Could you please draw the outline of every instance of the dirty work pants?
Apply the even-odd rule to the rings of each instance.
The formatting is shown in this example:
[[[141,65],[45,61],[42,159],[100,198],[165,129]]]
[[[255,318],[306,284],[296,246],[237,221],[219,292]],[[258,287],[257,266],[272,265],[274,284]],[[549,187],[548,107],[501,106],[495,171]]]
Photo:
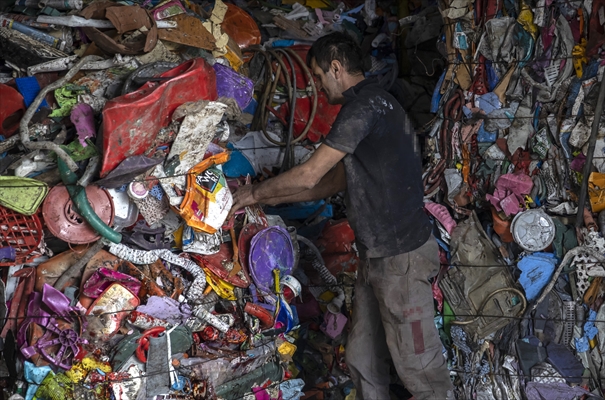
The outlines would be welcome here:
[[[414,395],[415,400],[436,400],[453,399],[453,388],[442,352],[442,345],[433,321],[434,313],[432,292],[428,277],[437,272],[439,267],[438,245],[432,235],[425,244],[416,250],[391,257],[363,259],[358,270],[353,308],[352,327],[346,347],[346,360],[357,391],[357,398],[365,400],[389,400],[390,358],[394,363],[398,375],[409,392]]]

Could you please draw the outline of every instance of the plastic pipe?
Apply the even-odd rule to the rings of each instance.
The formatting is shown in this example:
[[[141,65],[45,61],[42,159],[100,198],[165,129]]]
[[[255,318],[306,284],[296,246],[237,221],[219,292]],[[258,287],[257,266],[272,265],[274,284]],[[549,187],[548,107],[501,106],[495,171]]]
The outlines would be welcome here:
[[[68,190],[70,197],[77,209],[79,214],[89,223],[94,230],[104,238],[114,243],[120,243],[122,238],[121,234],[115,231],[101,220],[95,212],[89,202],[86,195],[85,189],[81,186],[77,186],[75,185],[78,179],[76,174],[72,172],[62,158],[58,157],[58,168],[63,182]]]
[[[244,309],[245,312],[259,319],[261,323],[261,327],[264,329],[270,329],[274,324],[274,319],[270,312],[264,308],[259,305],[248,302],[245,306]]]

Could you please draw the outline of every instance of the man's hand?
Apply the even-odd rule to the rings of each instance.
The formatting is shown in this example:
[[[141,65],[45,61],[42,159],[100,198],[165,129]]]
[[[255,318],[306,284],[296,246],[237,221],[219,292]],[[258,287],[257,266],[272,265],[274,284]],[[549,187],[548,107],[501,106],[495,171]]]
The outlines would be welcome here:
[[[257,203],[254,198],[252,189],[253,185],[245,185],[239,187],[233,195],[233,205],[228,215],[227,220],[231,218],[235,213],[237,211],[243,208]]]

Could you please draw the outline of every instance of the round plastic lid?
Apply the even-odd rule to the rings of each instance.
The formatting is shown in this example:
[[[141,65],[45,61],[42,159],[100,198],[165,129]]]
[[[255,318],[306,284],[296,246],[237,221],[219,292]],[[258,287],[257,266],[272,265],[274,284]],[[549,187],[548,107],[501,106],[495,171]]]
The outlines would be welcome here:
[[[69,243],[80,244],[86,244],[94,241],[100,238],[100,235],[75,211],[75,207],[65,186],[55,186],[50,191],[43,205],[43,215],[46,225],[52,234],[58,238]],[[105,224],[112,225],[114,214],[114,206],[110,195],[103,189],[93,185],[86,186],[86,194],[89,202],[95,212]]]
[[[140,200],[145,198],[148,194],[148,192],[145,186],[142,182],[131,182],[128,187],[128,195],[134,199],[138,199]]]
[[[272,287],[274,281],[273,270],[278,268],[280,272],[280,277],[291,274],[294,264],[294,251],[290,236],[287,230],[279,226],[272,226],[262,230],[252,239],[250,248],[249,259],[249,263],[250,273],[255,283],[260,290],[273,292]]]
[[[534,252],[543,250],[551,244],[555,236],[555,226],[551,217],[546,214],[543,210],[539,209],[523,211],[516,215],[511,225],[511,232],[515,241],[519,246],[528,251]]]

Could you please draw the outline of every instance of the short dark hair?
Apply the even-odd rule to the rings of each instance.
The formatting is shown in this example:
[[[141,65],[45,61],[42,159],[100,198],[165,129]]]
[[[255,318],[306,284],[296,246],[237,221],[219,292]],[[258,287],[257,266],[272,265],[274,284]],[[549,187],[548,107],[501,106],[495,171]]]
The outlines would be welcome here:
[[[311,61],[314,57],[317,64],[324,72],[328,72],[330,64],[333,60],[338,60],[343,66],[346,72],[355,75],[364,73],[362,52],[360,47],[353,38],[345,33],[335,32],[317,39],[310,49],[307,55],[307,64],[311,65]]]

